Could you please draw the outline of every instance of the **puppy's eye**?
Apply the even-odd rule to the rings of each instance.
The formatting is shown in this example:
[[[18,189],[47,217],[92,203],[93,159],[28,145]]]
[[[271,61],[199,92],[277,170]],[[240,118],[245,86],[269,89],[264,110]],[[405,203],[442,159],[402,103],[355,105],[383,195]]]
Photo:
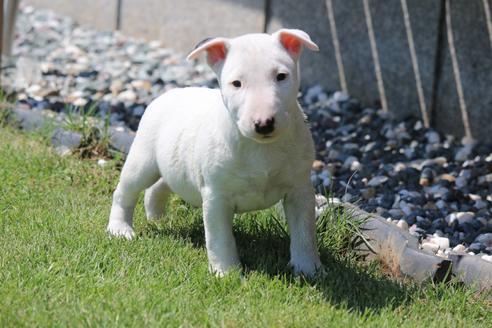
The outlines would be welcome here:
[[[236,88],[240,88],[242,85],[240,81],[238,80],[236,80],[232,82],[232,85]]]
[[[285,73],[278,73],[276,77],[277,82],[278,81],[282,81],[286,79],[287,78],[287,74]]]

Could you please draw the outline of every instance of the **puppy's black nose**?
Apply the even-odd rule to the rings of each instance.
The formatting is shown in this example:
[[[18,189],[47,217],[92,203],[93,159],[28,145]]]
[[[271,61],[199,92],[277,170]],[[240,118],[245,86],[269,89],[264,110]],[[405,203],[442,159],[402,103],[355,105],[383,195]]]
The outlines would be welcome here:
[[[255,128],[255,130],[258,134],[267,135],[273,132],[274,128],[275,119],[273,117],[266,120],[259,120],[254,122]]]

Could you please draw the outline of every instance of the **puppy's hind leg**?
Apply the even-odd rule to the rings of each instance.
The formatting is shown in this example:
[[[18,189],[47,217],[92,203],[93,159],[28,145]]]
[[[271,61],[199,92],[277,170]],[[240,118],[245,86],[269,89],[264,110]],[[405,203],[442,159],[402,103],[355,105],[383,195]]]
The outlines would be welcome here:
[[[153,153],[145,143],[145,138],[139,138],[138,134],[128,155],[128,156],[121,173],[120,180],[113,195],[113,201],[107,231],[114,236],[121,236],[130,239],[134,237],[134,232],[132,227],[133,215],[133,211],[138,198],[139,193],[153,184],[159,179],[159,171]]]
[[[144,200],[146,213],[148,220],[153,220],[161,218],[163,216],[166,204],[167,201],[171,193],[170,189],[163,179],[161,178],[154,184],[149,188],[145,190],[145,196]]]

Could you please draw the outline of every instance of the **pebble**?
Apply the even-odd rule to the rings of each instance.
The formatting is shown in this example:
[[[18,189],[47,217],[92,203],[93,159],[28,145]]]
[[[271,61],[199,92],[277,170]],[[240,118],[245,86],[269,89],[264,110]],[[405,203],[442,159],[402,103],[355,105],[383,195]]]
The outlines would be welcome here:
[[[383,184],[388,181],[388,177],[384,176],[376,176],[372,178],[371,179],[368,183],[368,186],[373,187],[377,187]]]
[[[477,181],[479,185],[484,185],[492,182],[492,173],[490,173],[479,177]]]
[[[453,251],[458,253],[462,253],[466,252],[466,247],[464,245],[460,244],[459,244],[453,248]]]
[[[475,217],[475,213],[471,212],[459,212],[457,213],[456,214],[456,218],[458,221],[460,225],[471,222]]]
[[[431,251],[431,252],[435,253],[439,250],[439,246],[433,243],[427,242],[425,242],[421,244],[422,248],[423,249],[427,251]]]
[[[438,246],[440,250],[441,249],[448,249],[450,246],[450,242],[448,238],[444,237],[439,237],[435,236],[430,238],[430,242]]]
[[[344,195],[343,196],[341,200],[344,202],[351,202],[353,198],[353,196],[351,194],[347,193]]]
[[[370,187],[370,188],[361,189],[360,192],[363,198],[363,199],[368,200],[373,198],[376,196],[377,192],[375,188]]]
[[[400,220],[402,219],[398,220],[397,224],[396,224],[399,228],[405,230],[406,232],[409,228],[409,227],[408,223],[404,220]]]
[[[126,90],[118,94],[117,98],[122,101],[135,102],[137,98],[137,94],[134,91],[130,90]]]
[[[425,232],[426,231],[422,229],[415,224],[412,224],[409,228],[409,233],[414,236],[419,237],[421,237]]]
[[[438,133],[434,131],[430,131],[425,134],[425,135],[427,139],[428,143],[433,144],[439,143],[440,141],[440,137]]]
[[[437,180],[445,180],[451,183],[455,182],[456,180],[456,179],[453,175],[449,174],[445,174],[447,173],[443,174],[439,176],[438,176]]]
[[[475,242],[469,245],[468,250],[475,253],[479,253],[482,249],[483,248],[484,248],[481,243],[477,243]]]
[[[312,167],[314,171],[319,172],[321,172],[325,166],[325,163],[319,160],[315,160],[313,163]]]
[[[405,215],[402,210],[398,209],[390,209],[388,212],[391,217],[395,219],[399,219],[403,217]]]
[[[471,154],[473,150],[474,144],[472,143],[468,143],[466,144],[456,152],[454,159],[459,162],[463,162],[468,159]]]
[[[453,224],[454,221],[456,221],[461,225],[472,222],[472,221],[475,217],[475,213],[471,212],[456,212],[450,214],[446,217],[446,221],[449,225]]]
[[[73,101],[73,105],[79,107],[85,107],[83,106],[87,105],[88,101],[87,99],[81,98],[77,98],[77,99]]]
[[[485,233],[476,237],[475,242],[481,244],[486,246],[484,247],[492,247],[492,233]]]
[[[99,159],[97,162],[97,163],[100,167],[104,167],[106,166],[108,162],[104,159]]]
[[[486,261],[489,262],[491,262],[492,264],[492,255],[483,255],[481,258]]]

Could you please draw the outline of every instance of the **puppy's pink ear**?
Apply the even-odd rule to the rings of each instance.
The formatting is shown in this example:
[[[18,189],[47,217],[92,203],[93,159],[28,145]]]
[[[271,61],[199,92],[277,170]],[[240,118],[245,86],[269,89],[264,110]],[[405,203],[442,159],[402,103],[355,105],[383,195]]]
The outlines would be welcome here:
[[[301,30],[295,29],[282,29],[271,35],[279,39],[280,42],[283,46],[294,58],[298,58],[300,55],[302,50],[302,46],[314,51],[318,51],[319,49],[317,45],[312,41],[308,34]]]
[[[194,50],[187,56],[187,60],[191,60],[197,58],[202,52],[206,51],[208,64],[211,66],[214,66],[221,61],[225,60],[227,54],[228,42],[227,38],[208,38],[203,40],[196,45]]]

